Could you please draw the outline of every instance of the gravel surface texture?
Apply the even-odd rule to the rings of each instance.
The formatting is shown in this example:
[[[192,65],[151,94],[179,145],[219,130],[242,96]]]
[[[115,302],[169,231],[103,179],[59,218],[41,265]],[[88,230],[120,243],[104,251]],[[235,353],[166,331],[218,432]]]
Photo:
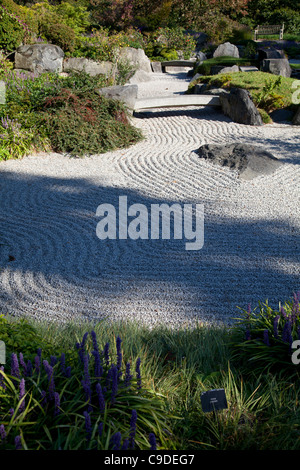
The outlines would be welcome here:
[[[300,127],[286,124],[277,124],[255,127],[233,123],[217,109],[205,107],[199,109],[191,107],[140,112],[131,119],[143,132],[146,139],[130,148],[84,158],[72,158],[58,154],[40,154],[0,163],[0,312],[65,322],[71,319],[133,319],[152,327],[160,322],[172,327],[200,322],[229,324],[240,313],[237,307],[246,308],[249,302],[254,308],[258,301],[268,300],[273,306],[292,297],[293,292],[299,290],[300,180]],[[101,240],[95,235],[98,218],[95,211],[100,204],[109,203],[118,208],[119,196],[127,196],[129,205],[140,202],[150,210],[151,204],[204,204],[204,247],[198,251],[185,251],[185,240]],[[242,143],[259,145],[285,163],[270,176],[262,176],[250,181],[239,180],[237,173],[227,168],[220,168],[198,157],[196,151],[202,144]],[[154,81],[139,84],[139,98],[184,92],[189,84],[185,74],[154,74]]]

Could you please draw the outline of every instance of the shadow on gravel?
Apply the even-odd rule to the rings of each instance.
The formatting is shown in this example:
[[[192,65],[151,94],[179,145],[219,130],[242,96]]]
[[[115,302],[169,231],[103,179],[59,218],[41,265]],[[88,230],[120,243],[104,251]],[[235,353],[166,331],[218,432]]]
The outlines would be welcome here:
[[[205,241],[203,249],[196,251],[185,251],[185,240],[99,240],[96,235],[96,226],[100,219],[95,215],[98,205],[109,202],[118,210],[119,196],[128,196],[128,205],[135,203],[146,205],[150,214],[151,204],[160,204],[166,201],[145,197],[137,192],[96,185],[87,180],[78,178],[39,177],[6,172],[1,174],[0,187],[0,267],[0,311],[13,313],[25,305],[29,313],[52,302],[64,306],[64,299],[72,300],[75,309],[88,311],[91,302],[95,311],[95,301],[100,311],[103,299],[119,299],[120,305],[132,295],[139,296],[139,288],[143,288],[140,303],[155,298],[164,303],[166,291],[172,287],[172,301],[188,318],[195,313],[237,316],[236,306],[246,307],[248,302],[257,305],[257,301],[269,298],[271,305],[277,307],[279,301],[287,300],[299,287],[299,277],[296,273],[296,265],[300,260],[300,233],[285,221],[251,220],[228,218],[216,219],[212,216],[205,216]],[[36,295],[36,304],[32,299]]]

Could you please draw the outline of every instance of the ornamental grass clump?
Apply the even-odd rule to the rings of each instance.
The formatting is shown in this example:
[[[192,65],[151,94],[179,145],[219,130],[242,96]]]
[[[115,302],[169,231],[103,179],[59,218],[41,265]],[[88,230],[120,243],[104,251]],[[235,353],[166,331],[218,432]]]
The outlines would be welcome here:
[[[296,372],[296,368],[292,361],[291,356],[293,352],[292,345],[293,341],[300,339],[300,312],[299,308],[300,292],[293,294],[293,299],[287,302],[277,310],[271,308],[267,303],[259,303],[258,308],[252,311],[249,305],[247,310],[243,310],[242,317],[238,318],[238,323],[232,329],[232,341],[231,346],[233,350],[235,359],[243,362],[247,368],[251,367],[260,372],[268,370],[274,372],[286,373]]]
[[[120,336],[116,339],[115,344],[106,343],[103,348],[99,346],[95,332],[84,334],[82,341],[77,343],[74,353],[62,354],[58,357],[53,355],[48,358],[44,357],[42,350],[38,349],[34,362],[26,362],[24,355],[12,353],[8,364],[0,368],[0,450],[16,449],[35,450],[66,450],[89,449],[107,450],[134,449],[175,448],[174,440],[166,419],[163,397],[147,390],[143,386],[141,363],[139,359],[132,366],[136,373],[130,374],[129,362],[124,365]],[[66,366],[67,357],[72,365]]]

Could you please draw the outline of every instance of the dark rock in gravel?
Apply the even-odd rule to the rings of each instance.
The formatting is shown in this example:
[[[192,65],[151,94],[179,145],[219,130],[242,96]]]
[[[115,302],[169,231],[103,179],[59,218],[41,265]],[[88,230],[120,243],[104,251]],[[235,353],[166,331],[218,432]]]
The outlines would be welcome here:
[[[295,115],[294,114],[293,122],[292,120],[293,125],[300,125],[300,107],[299,105]]]
[[[258,176],[266,175],[270,175],[283,163],[270,153],[257,146],[245,144],[233,144],[221,145],[207,144],[200,147],[197,152],[200,157],[209,160],[214,164],[224,167],[228,167],[233,170],[237,170],[240,178],[246,180],[250,180]]]
[[[275,122],[285,122],[292,121],[294,114],[294,112],[288,109],[279,109],[272,111],[270,114],[271,119]]]

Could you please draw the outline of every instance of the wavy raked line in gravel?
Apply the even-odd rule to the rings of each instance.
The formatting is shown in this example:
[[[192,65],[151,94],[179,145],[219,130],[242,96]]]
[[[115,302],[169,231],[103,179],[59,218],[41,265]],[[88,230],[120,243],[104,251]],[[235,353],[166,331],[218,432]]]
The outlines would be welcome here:
[[[133,118],[134,124],[142,129],[146,139],[130,148],[82,159],[56,154],[42,154],[0,163],[0,312],[65,322],[71,319],[133,319],[151,326],[161,322],[173,327],[184,324],[192,325],[196,322],[229,322],[239,314],[238,307],[256,306],[258,300],[268,299],[275,307],[299,289],[299,235],[300,127],[281,124],[254,127],[235,124],[213,108],[197,108],[193,107],[140,113]],[[99,204],[110,203],[118,207],[119,196],[128,196],[128,204],[141,203],[149,207],[155,203],[203,203],[205,214],[205,242],[202,251],[185,251],[184,240],[99,240],[96,235],[96,210]],[[246,182],[239,179],[236,173],[226,168],[219,168],[199,159],[195,150],[205,143],[224,143],[228,142],[256,143],[284,160],[284,164],[272,175]],[[139,97],[184,92],[188,81],[175,75],[155,75],[155,81],[139,84]]]

